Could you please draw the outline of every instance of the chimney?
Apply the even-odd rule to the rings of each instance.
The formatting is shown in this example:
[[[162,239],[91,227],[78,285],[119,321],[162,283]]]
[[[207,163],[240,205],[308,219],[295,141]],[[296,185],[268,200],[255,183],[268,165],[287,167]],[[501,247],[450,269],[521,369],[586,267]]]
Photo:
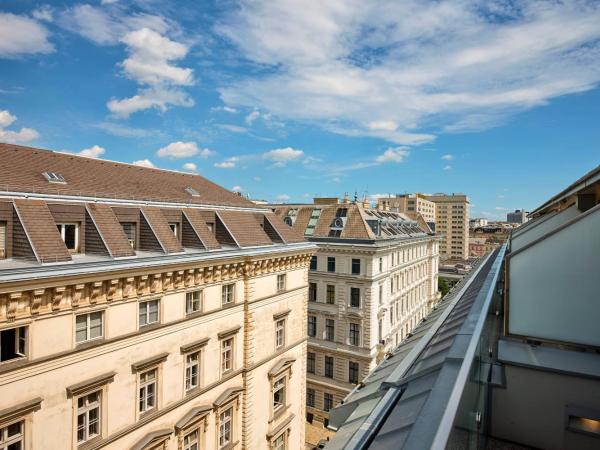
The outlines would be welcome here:
[[[345,192],[344,196],[343,201],[344,204],[348,204],[350,203],[349,196],[348,192]]]

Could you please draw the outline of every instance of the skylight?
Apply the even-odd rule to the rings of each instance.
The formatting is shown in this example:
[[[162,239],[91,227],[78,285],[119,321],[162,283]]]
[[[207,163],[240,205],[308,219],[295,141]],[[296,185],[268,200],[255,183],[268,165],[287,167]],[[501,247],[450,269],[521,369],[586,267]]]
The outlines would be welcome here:
[[[191,187],[187,187],[186,186],[185,191],[192,196],[196,197],[200,196],[199,192],[195,189]]]
[[[64,178],[61,174],[54,172],[43,172],[42,174],[47,180],[48,181],[52,183],[66,183],[65,179]]]

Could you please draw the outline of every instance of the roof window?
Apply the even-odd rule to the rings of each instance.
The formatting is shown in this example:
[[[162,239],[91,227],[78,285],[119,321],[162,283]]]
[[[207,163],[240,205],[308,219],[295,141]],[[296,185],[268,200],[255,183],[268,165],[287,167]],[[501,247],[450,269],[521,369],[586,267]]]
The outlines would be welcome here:
[[[61,174],[54,172],[43,172],[42,174],[47,180],[48,181],[52,183],[66,183],[65,179],[64,178]]]
[[[196,197],[200,196],[199,192],[195,189],[191,187],[186,187],[185,190],[187,193],[194,197]]]

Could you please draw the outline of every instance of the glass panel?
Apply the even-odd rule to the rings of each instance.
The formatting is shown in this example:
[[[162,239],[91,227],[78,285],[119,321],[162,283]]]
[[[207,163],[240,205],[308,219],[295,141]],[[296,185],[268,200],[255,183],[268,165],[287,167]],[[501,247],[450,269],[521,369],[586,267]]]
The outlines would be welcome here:
[[[149,323],[157,322],[158,320],[158,301],[151,301],[153,302],[149,302]]]
[[[90,339],[98,338],[102,336],[102,312],[97,312],[90,314]]]
[[[139,322],[140,326],[147,324],[147,320],[146,316],[147,312],[147,304],[148,303],[144,302],[139,304]]]
[[[77,437],[78,442],[84,441],[85,439],[85,414],[79,414],[78,416]]]
[[[70,250],[75,250],[76,248],[76,233],[77,229],[76,225],[70,224],[66,224],[68,225],[64,225],[64,240],[66,247]]]

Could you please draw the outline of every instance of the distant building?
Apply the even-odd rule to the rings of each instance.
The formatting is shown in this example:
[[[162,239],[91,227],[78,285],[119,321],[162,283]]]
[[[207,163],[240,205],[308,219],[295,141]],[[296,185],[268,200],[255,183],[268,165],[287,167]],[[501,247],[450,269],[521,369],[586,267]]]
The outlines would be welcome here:
[[[469,224],[470,228],[484,227],[488,225],[488,219],[484,218],[473,218],[475,219],[470,219]]]
[[[436,218],[436,206],[434,202],[428,200],[425,195],[418,193],[414,194],[397,194],[393,196],[378,198],[377,208],[386,211],[391,211],[404,213],[409,212],[420,213],[426,222],[435,222]]]
[[[487,255],[441,300],[423,323],[388,356],[330,415],[330,427],[338,432],[325,448],[329,450],[388,449],[503,449],[528,448],[593,450],[600,448],[600,307],[596,274],[600,264],[600,171],[600,165],[531,213],[532,220],[512,231],[509,241]]]
[[[527,217],[529,213],[523,210],[518,210],[518,209],[513,212],[511,212],[507,213],[507,222],[512,223],[522,224],[527,222],[528,218]]]
[[[469,228],[470,202],[468,197],[464,194],[456,194],[436,194],[426,196],[427,200],[435,203],[436,207],[436,233],[444,235],[445,239],[440,244],[440,253],[447,258],[460,259],[465,260],[469,258]]]
[[[329,410],[338,404],[360,382],[388,351],[408,336],[421,320],[427,316],[439,298],[437,286],[438,274],[438,238],[430,233],[424,221],[413,220],[405,214],[367,208],[363,202],[350,202],[346,196],[340,203],[337,198],[315,199],[315,205],[288,205],[275,207],[275,212],[286,223],[318,246],[317,254],[313,257],[309,272],[307,384],[306,398],[307,408],[307,439],[313,446],[322,438],[329,419]]]

